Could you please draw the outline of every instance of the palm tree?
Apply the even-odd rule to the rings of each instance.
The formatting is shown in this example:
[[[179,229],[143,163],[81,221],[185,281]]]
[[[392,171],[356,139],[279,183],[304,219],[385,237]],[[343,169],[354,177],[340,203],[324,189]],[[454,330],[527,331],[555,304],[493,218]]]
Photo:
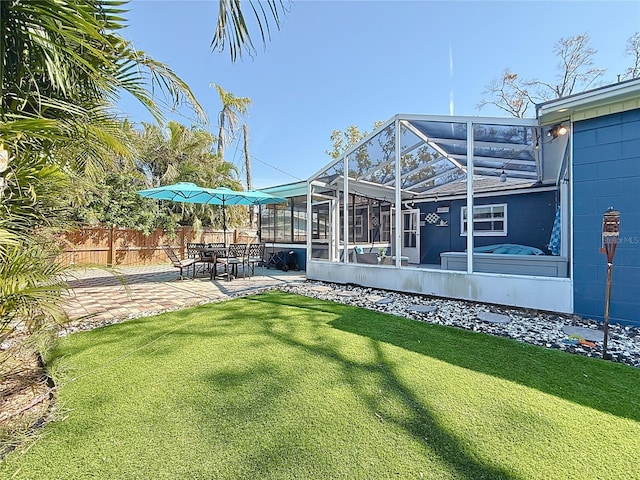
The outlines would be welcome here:
[[[133,95],[158,119],[162,119],[162,113],[148,87],[149,83],[176,104],[185,101],[204,119],[204,112],[187,85],[167,66],[136,50],[115,32],[124,27],[122,2],[118,0],[72,0],[66,1],[46,0],[35,2],[20,0],[0,1],[0,63],[2,139],[15,152],[20,152],[20,138],[39,143],[41,149],[48,150],[52,143],[73,143],[86,145],[79,157],[85,159],[106,158],[105,151],[125,153],[127,149],[119,133],[119,122],[114,122],[114,114],[108,109],[123,91]]]
[[[111,107],[122,91],[132,94],[159,120],[163,116],[149,85],[175,103],[188,102],[203,119],[205,114],[187,85],[167,66],[138,51],[117,33],[124,27],[123,0],[2,0],[0,6],[0,150],[8,152],[8,168],[1,173],[0,242],[0,330],[21,324],[33,330],[56,320],[60,313],[61,272],[46,234],[51,227],[68,227],[69,218],[60,200],[65,198],[70,175],[81,169],[90,172],[103,166],[113,158],[133,156],[122,127]]]
[[[241,184],[237,177],[237,169],[233,163],[224,161],[214,150],[213,145],[215,140],[211,133],[198,127],[187,127],[176,122],[169,122],[165,128],[150,124],[144,124],[144,132],[140,133],[136,142],[138,154],[136,162],[140,170],[146,174],[150,185],[154,187],[184,181],[192,182],[204,186],[224,186],[237,190],[241,189]],[[199,222],[204,225],[221,225],[221,210],[218,206],[168,202],[165,207],[180,218],[182,223]],[[237,216],[234,211],[243,207],[226,209],[232,225]]]
[[[219,123],[218,146],[217,152],[220,158],[224,158],[224,149],[227,143],[227,139],[233,137],[239,125],[239,116],[247,113],[248,107],[251,103],[250,97],[237,97],[232,93],[226,91],[216,83],[215,86],[222,104],[222,108],[219,114]]]
[[[281,19],[288,11],[288,5],[292,2],[283,0],[269,0],[257,1],[251,0],[243,2],[239,0],[219,0],[219,12],[215,32],[210,46],[215,50],[223,51],[226,45],[228,44],[232,62],[242,57],[243,51],[250,56],[256,52],[245,17],[241,8],[248,5],[251,9],[256,23],[253,27],[259,30],[263,45],[271,38],[271,25],[274,24],[276,28],[280,28]]]

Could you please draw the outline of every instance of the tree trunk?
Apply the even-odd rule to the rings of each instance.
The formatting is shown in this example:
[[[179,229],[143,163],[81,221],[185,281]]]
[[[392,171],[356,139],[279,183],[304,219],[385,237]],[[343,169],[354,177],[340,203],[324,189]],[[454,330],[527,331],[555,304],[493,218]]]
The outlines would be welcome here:
[[[245,162],[246,175],[247,183],[247,189],[251,190],[252,188],[251,169],[251,165],[248,148],[248,126],[243,123],[244,148]],[[249,218],[250,228],[254,229],[254,207],[250,206],[249,209]]]
[[[219,115],[219,129],[217,151],[219,157],[222,161],[224,158],[225,134],[224,129],[225,119],[224,108]]]

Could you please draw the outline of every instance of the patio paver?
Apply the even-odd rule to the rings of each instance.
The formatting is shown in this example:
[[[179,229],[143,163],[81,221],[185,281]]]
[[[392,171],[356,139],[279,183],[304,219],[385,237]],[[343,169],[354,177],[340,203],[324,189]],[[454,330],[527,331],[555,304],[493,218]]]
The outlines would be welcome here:
[[[218,301],[276,287],[285,284],[304,281],[306,277],[304,272],[257,269],[254,276],[246,278],[237,278],[229,282],[225,280],[211,280],[207,277],[199,277],[179,280],[177,269],[170,265],[153,265],[155,266],[123,267],[116,269],[117,275],[103,269],[76,269],[67,280],[70,289],[67,296],[64,308],[71,321],[70,325],[81,323],[107,323],[116,319],[129,318],[153,314],[200,304]]]

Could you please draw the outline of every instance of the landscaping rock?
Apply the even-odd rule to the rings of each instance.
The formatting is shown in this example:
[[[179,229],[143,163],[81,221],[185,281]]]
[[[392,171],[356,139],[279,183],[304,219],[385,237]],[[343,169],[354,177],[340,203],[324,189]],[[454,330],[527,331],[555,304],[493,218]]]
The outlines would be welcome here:
[[[604,331],[588,328],[583,327],[579,327],[567,325],[563,327],[563,331],[569,336],[573,335],[578,336],[586,340],[596,342],[604,342]]]
[[[344,285],[321,282],[308,281],[286,286],[289,292],[356,306],[430,323],[450,326],[483,333],[511,338],[523,342],[576,354],[602,358],[603,335],[598,322],[569,315],[500,306],[499,313],[488,311],[489,305],[473,302],[379,290],[365,287],[351,286],[346,291]],[[608,351],[611,355],[613,361],[640,368],[640,331],[638,327],[610,324],[609,331]],[[569,344],[565,342],[570,335],[576,335],[596,345]]]
[[[479,320],[492,323],[505,324],[510,323],[511,321],[510,317],[505,315],[488,312],[481,312],[476,316]]]

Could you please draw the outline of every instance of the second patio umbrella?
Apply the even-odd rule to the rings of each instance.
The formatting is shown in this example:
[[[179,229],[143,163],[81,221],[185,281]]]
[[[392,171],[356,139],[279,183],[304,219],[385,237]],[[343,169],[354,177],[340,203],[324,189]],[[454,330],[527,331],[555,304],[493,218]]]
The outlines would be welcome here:
[[[275,196],[267,193],[254,190],[240,191],[236,191],[226,187],[212,188],[201,187],[193,183],[181,182],[175,184],[139,191],[137,192],[143,197],[187,203],[218,205],[222,205],[223,219],[224,241],[226,247],[226,206],[233,206],[237,205],[250,206],[282,203],[287,202],[285,198]]]

